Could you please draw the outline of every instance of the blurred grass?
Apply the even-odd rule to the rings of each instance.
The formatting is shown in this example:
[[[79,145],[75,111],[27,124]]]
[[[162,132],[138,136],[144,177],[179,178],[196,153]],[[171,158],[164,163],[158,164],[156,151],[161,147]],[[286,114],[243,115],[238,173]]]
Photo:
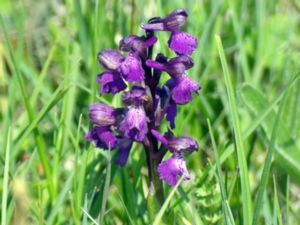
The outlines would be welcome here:
[[[184,30],[198,37],[199,47],[193,56],[195,66],[187,73],[201,84],[202,89],[190,104],[179,108],[175,134],[192,136],[199,141],[200,151],[190,156],[186,156],[192,180],[181,183],[177,189],[165,188],[166,196],[171,196],[159,214],[154,216],[158,224],[232,224],[231,215],[235,224],[248,224],[256,207],[261,209],[255,213],[257,224],[299,224],[300,138],[300,80],[294,76],[299,73],[300,25],[300,2],[296,0],[257,1],[213,0],[138,1],[132,0],[92,1],[74,0],[33,2],[32,0],[1,0],[0,11],[4,22],[0,32],[0,192],[2,200],[1,213],[2,224],[18,224],[18,220],[25,224],[95,224],[99,221],[103,224],[151,224],[153,219],[146,211],[147,181],[147,171],[142,146],[135,145],[125,169],[113,164],[114,152],[110,155],[106,152],[98,150],[84,140],[84,136],[89,127],[87,108],[91,102],[104,101],[116,106],[120,106],[120,96],[99,96],[95,76],[102,71],[97,62],[97,51],[106,48],[116,48],[119,40],[132,32],[142,35],[139,24],[154,16],[164,16],[176,8],[185,8],[189,13],[189,20]],[[175,55],[167,49],[168,33],[159,33],[160,43],[155,46],[154,52],[162,52],[171,57]],[[259,197],[261,206],[254,205],[265,165],[271,170],[264,178]],[[221,65],[215,35],[219,35],[223,45]],[[274,157],[266,159],[269,142],[274,146]],[[280,119],[276,116],[284,93],[286,97]],[[277,138],[271,140],[275,120],[278,124]],[[18,203],[23,201],[27,204],[27,209]],[[227,66],[223,76],[222,64]],[[226,90],[234,99],[228,99]],[[4,26],[7,32],[7,41],[5,37]],[[209,118],[211,126],[206,123]],[[233,88],[228,89],[230,82]]]
[[[252,218],[252,204],[248,173],[249,175],[245,154],[245,148],[242,136],[241,129],[241,125],[240,120],[238,115],[236,99],[232,84],[231,77],[229,73],[227,62],[225,56],[223,46],[220,37],[216,35],[217,48],[219,53],[224,75],[225,80],[225,84],[227,91],[229,106],[229,110],[231,113],[232,127],[234,131],[235,143],[236,147],[238,165],[240,169],[241,192],[241,196],[243,204],[243,215],[244,219],[242,223],[250,225]]]

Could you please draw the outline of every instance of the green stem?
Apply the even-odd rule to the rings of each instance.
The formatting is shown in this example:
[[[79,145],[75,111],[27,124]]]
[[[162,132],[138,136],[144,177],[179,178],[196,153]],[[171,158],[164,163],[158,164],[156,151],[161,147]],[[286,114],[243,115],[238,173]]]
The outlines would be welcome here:
[[[158,164],[160,163],[160,159],[156,159],[154,156],[153,152],[150,152],[150,170],[152,179],[150,182],[150,186],[152,181],[152,183],[154,188],[155,197],[158,202],[160,206],[162,206],[164,202],[164,198],[163,185],[162,180],[161,180],[157,171]]]
[[[147,208],[150,222],[151,221],[153,221],[160,210],[164,202],[164,198],[163,187],[162,181],[159,179],[159,175],[157,171],[157,167],[161,160],[156,157],[154,152],[152,148],[145,147],[147,159],[148,172],[149,182],[149,191],[147,199]]]

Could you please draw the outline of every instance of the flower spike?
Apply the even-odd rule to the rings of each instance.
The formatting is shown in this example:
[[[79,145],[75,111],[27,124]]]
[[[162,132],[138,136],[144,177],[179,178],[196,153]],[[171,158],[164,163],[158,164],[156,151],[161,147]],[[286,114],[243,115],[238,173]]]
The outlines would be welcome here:
[[[199,84],[187,75],[187,71],[193,67],[194,63],[191,56],[197,47],[197,38],[179,29],[187,22],[188,15],[185,9],[178,9],[163,17],[153,17],[145,24],[140,25],[146,31],[142,37],[132,34],[123,38],[119,44],[119,49],[124,55],[113,49],[102,50],[98,54],[98,62],[104,69],[97,77],[97,82],[100,86],[100,94],[110,93],[121,97],[121,101],[112,101],[123,105],[117,108],[98,102],[89,106],[89,118],[93,126],[86,135],[86,139],[91,142],[98,148],[115,151],[115,162],[122,167],[126,165],[133,144],[143,145],[145,149],[149,174],[149,182],[155,185],[160,182],[153,182],[152,178],[158,177],[169,185],[175,186],[181,176],[187,181],[190,177],[183,154],[198,151],[198,143],[193,138],[182,136],[176,138],[170,130],[163,135],[159,132],[163,119],[169,121],[170,129],[175,129],[176,123],[176,115],[181,105],[186,104],[193,99],[193,94],[198,92],[201,88]],[[168,58],[162,53],[153,56],[154,48],[159,39],[155,36],[155,31],[168,31],[170,35],[167,45],[177,55],[172,58]],[[162,76],[169,76],[167,82],[161,85]],[[173,155],[167,159],[163,160],[167,150]]]

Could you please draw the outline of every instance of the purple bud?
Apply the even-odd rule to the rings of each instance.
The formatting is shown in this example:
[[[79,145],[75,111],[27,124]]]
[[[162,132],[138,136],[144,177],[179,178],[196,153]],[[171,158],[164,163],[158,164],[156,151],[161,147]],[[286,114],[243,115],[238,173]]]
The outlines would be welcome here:
[[[117,70],[121,64],[124,59],[124,56],[120,54],[120,53],[113,49],[105,49],[107,50],[100,51],[98,54],[98,60],[101,65],[106,69],[109,70]]]
[[[166,31],[172,31],[177,30],[186,23],[187,19],[188,16],[186,11],[183,9],[179,9],[175,10],[170,14],[164,18],[156,18],[152,20],[150,20],[148,24],[141,24],[141,28],[145,30],[149,30]]]
[[[172,186],[175,186],[181,176],[183,176],[185,180],[191,179],[188,171],[186,165],[184,158],[179,154],[173,154],[170,158],[166,160],[161,162],[158,166],[157,170],[160,175],[160,179],[164,180],[167,183]]]
[[[144,53],[147,49],[149,47],[155,44],[157,40],[157,38],[156,37],[152,37],[148,39],[134,35],[130,35],[121,40],[119,45],[119,49],[122,51],[129,52],[127,51],[132,51],[140,53]]]
[[[188,15],[186,11],[183,9],[176,9],[164,19],[164,26],[167,30],[174,31],[172,30],[177,30],[186,23]]]
[[[175,103],[180,104],[185,104],[192,100],[192,93],[195,92],[197,93],[200,89],[200,86],[192,79],[187,75],[185,74],[175,76],[167,81],[166,86],[168,86],[171,92],[172,99],[173,99]]]
[[[132,54],[129,54],[128,56],[121,65],[120,68],[122,75],[124,79],[130,82],[138,82],[143,80],[145,76],[144,72],[140,59],[136,56]]]
[[[93,124],[99,127],[103,127],[113,125],[116,121],[115,113],[115,109],[112,107],[102,103],[96,103],[89,106],[89,117]]]
[[[140,105],[144,102],[147,101],[148,97],[144,88],[137,86],[133,86],[131,90],[123,93],[122,96],[122,101],[124,105]]]
[[[174,135],[169,131],[166,136],[165,134],[164,136],[157,131],[155,130],[151,130],[151,132],[155,138],[156,138],[172,152],[178,153],[187,152],[192,153],[190,152],[197,151],[198,149],[198,143],[193,139],[189,137],[174,137]]]
[[[198,148],[198,143],[193,139],[189,137],[170,137],[172,138],[168,138],[168,149],[173,152],[190,152],[197,151],[199,147]]]
[[[147,67],[148,66],[156,69],[165,71],[171,75],[178,75],[182,74],[187,70],[191,68],[194,64],[192,59],[189,57],[185,55],[181,55],[171,59],[165,63],[162,63],[148,59],[146,62]]]
[[[144,108],[140,106],[132,106],[128,111],[122,122],[120,123],[119,130],[124,133],[126,137],[130,138],[131,140],[142,141],[147,133],[148,131],[148,126],[147,124],[149,120],[147,116],[146,115]]]
[[[190,34],[184,32],[178,31],[173,31],[168,42],[170,48],[178,54],[180,54],[191,55],[193,52],[197,47],[197,38]]]
[[[101,148],[108,150],[115,148],[117,139],[116,138],[113,134],[111,130],[107,127],[94,127],[85,135],[87,136],[85,136],[88,141],[92,141],[95,143],[96,147]]]
[[[123,167],[126,163],[128,159],[128,158],[132,145],[133,142],[129,139],[123,138],[124,139],[119,139],[117,143],[118,149],[118,155],[116,159],[116,163]]]
[[[100,93],[110,93],[115,94],[125,89],[126,89],[127,86],[123,80],[118,72],[114,71],[106,71],[97,76],[97,82],[102,86],[101,89]]]

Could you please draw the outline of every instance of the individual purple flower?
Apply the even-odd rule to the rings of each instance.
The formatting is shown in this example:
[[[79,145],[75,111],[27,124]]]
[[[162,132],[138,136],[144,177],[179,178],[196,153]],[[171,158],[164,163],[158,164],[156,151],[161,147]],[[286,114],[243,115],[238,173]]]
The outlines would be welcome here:
[[[145,30],[164,31],[170,31],[177,30],[186,23],[187,19],[188,16],[186,11],[183,9],[177,9],[164,18],[155,18],[151,20],[150,20],[148,24],[141,24],[141,28]]]
[[[191,55],[193,52],[197,47],[197,38],[196,38],[192,35],[184,32],[178,31],[173,31],[168,42],[169,48],[170,48],[175,52],[180,55],[183,54],[187,55]]]
[[[97,76],[97,83],[101,85],[101,89],[100,93],[110,93],[115,94],[125,89],[126,89],[127,86],[123,80],[120,76],[120,73],[116,71],[106,71]]]
[[[147,101],[148,97],[144,88],[137,86],[133,86],[131,90],[123,93],[122,97],[122,101],[124,105],[137,105],[137,106],[142,104],[143,102]]]
[[[175,57],[164,63],[162,63],[149,59],[146,61],[146,65],[155,69],[161,70],[166,72],[170,74],[171,75],[178,75],[182,74],[187,70],[191,68],[194,64],[192,59],[188,56],[184,55],[180,55],[180,56]]]
[[[110,70],[117,70],[120,66],[124,59],[125,59],[124,56],[117,51],[113,49],[105,49],[107,50],[100,51],[98,54],[98,60],[99,62],[105,69]]]
[[[152,37],[148,39],[144,38],[146,37],[141,37],[134,35],[129,35],[120,41],[119,48],[122,51],[128,52],[130,51],[137,52],[141,54],[143,54],[147,49],[149,47],[155,44],[157,40],[157,38],[156,37]]]
[[[126,138],[122,138],[117,141],[118,154],[116,159],[116,163],[123,167],[126,163],[128,159],[129,154],[132,146],[132,140]]]
[[[193,139],[189,137],[174,137],[174,135],[172,133],[168,132],[167,135],[163,135],[159,133],[159,132],[155,130],[151,130],[152,135],[164,145],[168,149],[172,152],[175,153],[175,152],[180,153],[186,152],[190,153],[194,151],[197,151],[199,147],[197,142]]]
[[[183,179],[187,180],[191,178],[188,171],[186,165],[185,161],[181,154],[174,153],[170,158],[166,160],[161,162],[158,166],[157,170],[160,176],[160,179],[164,180],[167,183],[172,186],[176,185],[180,177],[183,176]]]
[[[180,104],[185,104],[192,100],[192,94],[193,92],[197,93],[200,89],[201,88],[198,84],[197,82],[196,82],[187,75],[186,74],[182,74],[180,75],[174,76],[173,78],[169,79],[165,85],[168,86],[171,92],[172,99],[173,99],[175,103]]]
[[[120,67],[120,70],[122,75],[124,79],[130,82],[137,82],[142,81],[145,77],[145,73],[144,71],[140,60],[139,57],[133,54],[129,54],[128,56],[123,62]]]
[[[122,122],[120,123],[119,130],[124,133],[126,137],[132,139],[130,140],[142,141],[146,135],[148,131],[148,126],[147,124],[149,120],[147,116],[146,115],[144,108],[141,106],[132,106],[128,111]]]
[[[96,103],[89,106],[89,117],[92,122],[95,126],[102,127],[113,125],[116,121],[116,112],[114,108],[110,106],[103,103]]]
[[[109,127],[94,127],[85,135],[87,136],[85,136],[88,141],[94,142],[97,148],[102,148],[107,150],[111,150],[115,148],[117,139],[116,138],[113,134]]]

